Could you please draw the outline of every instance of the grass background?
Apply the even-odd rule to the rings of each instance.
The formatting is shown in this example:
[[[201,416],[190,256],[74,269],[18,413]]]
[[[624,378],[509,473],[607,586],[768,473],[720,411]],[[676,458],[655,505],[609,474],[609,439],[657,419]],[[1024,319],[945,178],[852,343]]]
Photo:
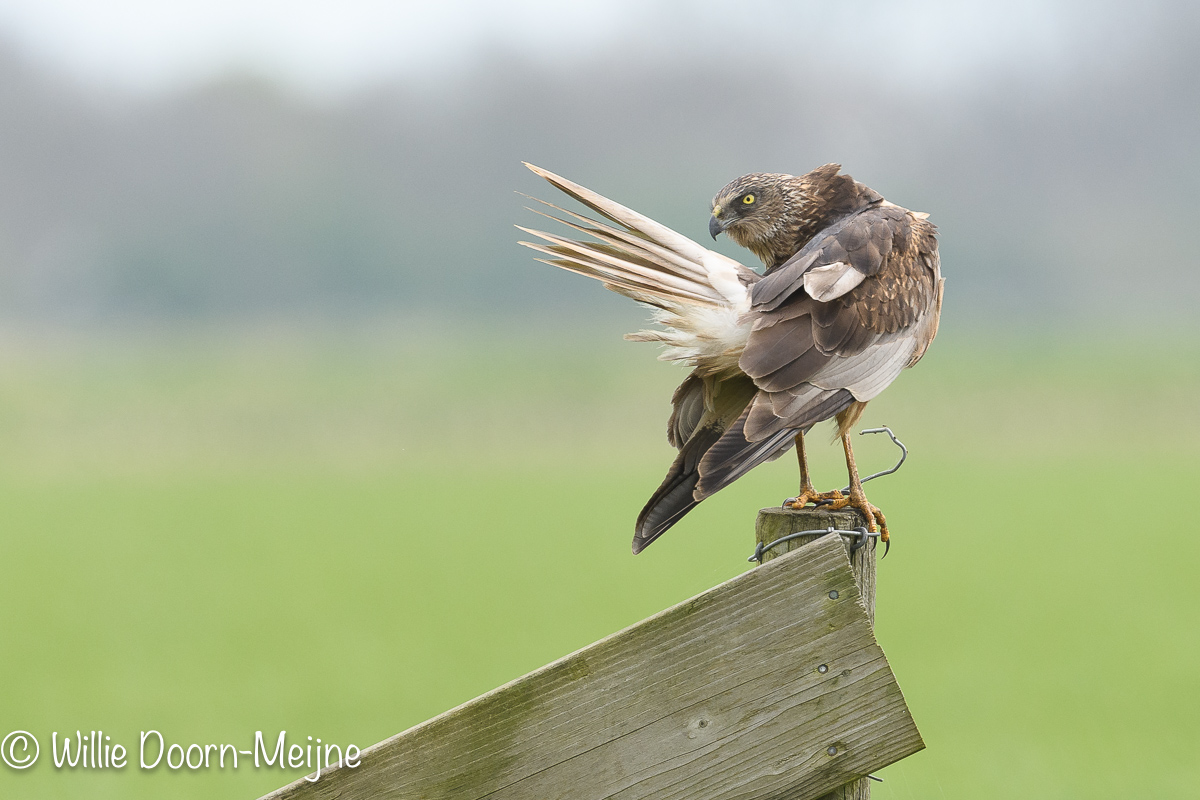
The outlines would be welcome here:
[[[254,730],[367,746],[741,572],[753,544],[754,510],[785,498],[796,482],[792,458],[764,466],[708,502],[637,559],[628,554],[633,519],[672,457],[663,433],[677,368],[655,363],[647,347],[618,343],[615,328],[588,326],[537,335],[481,326],[472,335],[434,336],[414,328],[332,334],[263,329],[240,333],[57,338],[11,333],[0,351],[0,674],[2,727],[38,733],[43,757],[26,773],[0,768],[0,795],[7,797],[254,797],[301,776],[301,771],[55,771],[48,755],[49,734],[101,728],[128,748],[149,727],[175,742],[251,744]],[[1200,559],[1190,500],[1198,479],[1200,337],[1176,336],[1168,349],[1119,339],[945,331],[928,357],[869,407],[863,426],[890,424],[913,451],[902,472],[872,485],[872,499],[889,513],[896,545],[880,570],[878,633],[929,749],[883,771],[875,798],[1193,797],[1200,767],[1196,564]],[[839,450],[817,433],[813,455],[818,489],[843,484]],[[869,471],[893,462],[890,443],[863,439],[859,462]]]

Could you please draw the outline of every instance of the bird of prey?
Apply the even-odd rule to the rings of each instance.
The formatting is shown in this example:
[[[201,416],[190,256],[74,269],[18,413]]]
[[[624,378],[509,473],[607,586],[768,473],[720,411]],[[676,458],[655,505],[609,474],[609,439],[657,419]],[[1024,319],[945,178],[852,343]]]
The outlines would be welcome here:
[[[766,271],[759,273],[605,197],[529,163],[531,170],[600,216],[602,221],[538,200],[563,216],[537,212],[595,240],[580,240],[517,226],[541,242],[520,242],[550,257],[545,262],[601,281],[607,288],[646,304],[662,328],[626,335],[627,340],[662,342],[664,359],[690,364],[692,370],[675,392],[667,435],[679,455],[637,519],[632,548],[638,554],[699,503],[754,468],[797,446],[800,472],[800,493],[785,504],[796,509],[813,501],[831,509],[857,507],[885,543],[889,536],[885,515],[865,498],[848,435],[869,402],[922,356],[936,335],[943,291],[935,227],[922,215],[897,206],[829,163],[800,176],[756,172],[736,179],[720,190],[712,201],[709,230],[714,240],[721,232],[762,259]],[[850,477],[848,492],[815,492],[809,474],[803,436],[815,423],[835,418]]]

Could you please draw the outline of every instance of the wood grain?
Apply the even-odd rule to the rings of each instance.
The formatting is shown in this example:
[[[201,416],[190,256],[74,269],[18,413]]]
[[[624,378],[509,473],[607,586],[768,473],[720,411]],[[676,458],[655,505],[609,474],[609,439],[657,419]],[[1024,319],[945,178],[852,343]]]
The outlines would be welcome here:
[[[756,523],[756,542],[766,545],[785,536],[802,531],[815,529],[821,532],[789,541],[764,554],[763,563],[787,552],[798,549],[823,536],[826,529],[849,530],[866,525],[865,519],[857,510],[850,508],[834,511],[827,511],[811,507],[798,510],[792,510],[779,507],[769,507],[760,510]],[[871,538],[866,546],[857,550],[851,558],[851,564],[861,597],[872,625],[875,617],[876,571],[876,552],[877,538]],[[848,556],[851,543],[845,541]]]
[[[796,538],[782,544],[763,554],[763,562],[806,545],[825,534],[826,529],[850,530],[866,524],[864,517],[857,510],[850,508],[832,512],[816,508],[807,508],[796,510],[771,507],[760,510],[756,525],[756,541],[765,546],[785,536],[804,531],[817,530],[822,532]],[[871,538],[868,544],[849,554],[851,542],[844,539],[859,593],[873,627],[875,616],[876,562],[877,539]],[[870,800],[871,780],[860,777],[824,796],[819,800]]]
[[[359,768],[336,768],[312,784],[302,779],[266,797],[273,800],[323,798],[490,799],[623,798],[766,800],[811,800],[924,747],[883,654],[876,643],[840,537],[825,536],[708,591],[364,751]]]

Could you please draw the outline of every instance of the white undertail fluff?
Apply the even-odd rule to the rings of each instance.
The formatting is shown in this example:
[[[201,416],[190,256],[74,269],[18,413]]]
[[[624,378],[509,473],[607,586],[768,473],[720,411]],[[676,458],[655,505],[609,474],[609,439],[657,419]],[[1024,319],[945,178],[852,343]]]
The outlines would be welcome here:
[[[748,338],[750,327],[741,322],[744,313],[731,306],[704,307],[684,306],[680,312],[666,308],[654,308],[651,313],[653,321],[663,326],[666,330],[643,330],[625,335],[626,341],[659,342],[665,345],[661,360],[683,362],[697,367],[702,373],[711,374],[724,373],[735,369]]]
[[[735,371],[751,328],[744,316],[750,307],[749,287],[761,277],[735,260],[711,250],[653,220],[546,170],[527,164],[531,170],[589,208],[622,227],[616,227],[542,201],[536,201],[565,215],[568,219],[534,211],[598,240],[592,243],[516,226],[521,230],[547,243],[520,243],[554,258],[540,261],[599,280],[608,288],[651,306],[653,321],[664,326],[664,330],[645,330],[626,335],[628,340],[659,342],[666,346],[661,358],[691,364],[707,375]]]

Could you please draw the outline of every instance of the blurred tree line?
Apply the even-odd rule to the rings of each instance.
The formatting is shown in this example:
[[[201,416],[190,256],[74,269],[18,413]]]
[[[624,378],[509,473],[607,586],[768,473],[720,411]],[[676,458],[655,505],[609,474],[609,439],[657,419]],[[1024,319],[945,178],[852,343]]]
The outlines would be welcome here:
[[[533,262],[511,224],[532,221],[515,190],[556,198],[518,163],[525,159],[558,171],[704,241],[708,198],[729,179],[751,170],[801,172],[831,160],[901,205],[929,212],[942,231],[948,318],[1010,325],[1055,321],[1127,326],[1149,319],[1187,321],[1200,289],[1192,232],[1200,207],[1200,13],[1180,3],[1131,32],[1112,28],[1085,41],[1060,61],[1029,70],[1016,63],[957,83],[951,74],[899,79],[867,50],[785,50],[629,47],[563,63],[492,50],[441,76],[393,83],[322,101],[301,98],[250,74],[148,97],[83,85],[46,70],[10,47],[0,52],[0,312],[10,320],[90,325],[122,320],[365,317],[427,311],[452,317],[485,314],[525,321],[534,308],[579,315],[604,302],[596,287]]]

